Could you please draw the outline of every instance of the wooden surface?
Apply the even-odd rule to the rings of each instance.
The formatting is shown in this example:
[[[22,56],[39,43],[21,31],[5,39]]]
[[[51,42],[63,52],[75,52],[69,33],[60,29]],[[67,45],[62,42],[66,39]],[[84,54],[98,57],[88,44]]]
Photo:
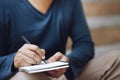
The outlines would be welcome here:
[[[87,17],[96,16],[102,16],[115,15],[119,15],[120,13],[120,2],[108,2],[102,3],[96,2],[98,3],[91,2],[93,3],[87,3],[83,2],[83,6],[85,13]]]
[[[120,27],[115,27],[111,28],[104,28],[96,30],[91,30],[92,37],[94,42],[95,42],[95,45],[102,45],[111,44],[120,43]]]
[[[120,27],[115,27],[111,28],[104,28],[98,29],[90,30],[91,32],[92,38],[95,44],[95,46],[103,45],[107,45],[120,43]],[[69,37],[67,45],[67,49],[71,49],[71,47],[72,43],[70,38]]]

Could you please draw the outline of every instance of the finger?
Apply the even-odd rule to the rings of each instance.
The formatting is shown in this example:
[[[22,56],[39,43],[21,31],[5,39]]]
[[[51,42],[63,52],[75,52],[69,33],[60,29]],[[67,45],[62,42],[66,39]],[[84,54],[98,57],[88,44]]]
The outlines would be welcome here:
[[[69,58],[67,56],[63,56],[60,60],[61,61],[69,62]]]
[[[59,61],[61,58],[62,60],[62,58],[64,55],[62,53],[58,52],[47,60],[49,61],[47,62],[52,62]]]
[[[32,65],[28,63],[23,59],[23,55],[19,54],[18,54],[15,56],[14,63],[15,68],[19,68],[25,66],[27,66]],[[24,64],[25,64],[26,65],[24,65]]]
[[[51,71],[47,72],[47,76],[48,75],[55,78],[59,77],[64,74],[61,72],[59,72],[55,70],[53,71]]]
[[[38,65],[41,61],[40,57],[34,52],[26,49],[21,49],[23,50],[19,50],[19,53],[23,54],[37,62]]]
[[[43,57],[45,54],[45,50],[44,49],[40,49],[38,46],[31,44],[26,44],[23,46],[30,50],[35,52],[36,53],[41,57]]]
[[[36,62],[34,59],[27,57],[29,56],[23,55],[22,58],[24,61],[24,62],[32,65],[33,64],[37,64],[37,60]]]
[[[47,75],[53,77],[57,74],[54,74],[57,72],[54,70],[52,71],[50,71],[46,72]]]
[[[40,51],[39,55],[40,55],[42,59],[45,59],[45,49],[40,49]]]
[[[26,62],[23,63],[21,63],[21,67],[30,66],[32,65]],[[23,59],[23,61],[24,61],[24,60]]]

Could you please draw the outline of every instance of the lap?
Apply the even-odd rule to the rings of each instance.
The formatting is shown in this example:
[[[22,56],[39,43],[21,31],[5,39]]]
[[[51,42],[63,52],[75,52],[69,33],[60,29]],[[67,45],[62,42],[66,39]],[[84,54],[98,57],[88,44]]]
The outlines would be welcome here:
[[[13,76],[10,80],[19,80],[17,79],[22,80],[50,80],[48,76],[43,73],[37,73],[31,74],[23,72],[17,72],[19,73],[15,73],[17,74]]]
[[[97,57],[96,57],[89,62],[88,63],[84,68],[83,70],[78,77],[78,80],[119,80],[120,78],[120,51],[111,51],[113,52],[105,53],[104,55]],[[19,80],[17,79],[22,80],[66,80],[65,76],[61,76],[60,78],[51,78],[45,74],[43,73],[30,74],[23,72],[19,72],[9,80]]]
[[[37,73],[31,74],[23,72],[17,72],[19,73],[15,73],[17,74],[13,76],[10,80],[19,80],[17,79],[22,80],[66,80],[65,76],[63,75],[58,78],[52,78],[43,73]]]

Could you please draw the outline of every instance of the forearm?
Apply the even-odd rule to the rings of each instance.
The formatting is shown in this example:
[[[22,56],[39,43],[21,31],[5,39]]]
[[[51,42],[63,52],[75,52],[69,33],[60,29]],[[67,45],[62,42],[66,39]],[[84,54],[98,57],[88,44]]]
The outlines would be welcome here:
[[[82,43],[78,46],[73,48],[72,52],[68,55],[68,56],[70,60],[70,66],[72,69],[75,76],[77,76],[80,72],[83,67],[88,61],[94,57],[94,46],[92,42],[87,42],[89,43],[85,42],[87,43]]]
[[[16,71],[11,69],[13,69],[13,65],[14,57],[16,53],[11,54],[6,56],[0,56],[0,80],[5,80],[9,77],[12,76],[15,72]]]

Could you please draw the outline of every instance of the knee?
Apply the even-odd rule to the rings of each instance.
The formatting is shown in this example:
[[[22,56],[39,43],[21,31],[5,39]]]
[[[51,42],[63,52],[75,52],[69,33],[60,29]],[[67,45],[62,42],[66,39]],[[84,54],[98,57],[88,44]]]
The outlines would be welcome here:
[[[30,74],[23,72],[19,72],[9,80],[19,80],[17,79],[22,80],[50,80],[47,75],[43,74],[45,73],[40,73]]]
[[[27,73],[23,72],[19,72],[15,74],[10,80],[16,80],[21,79],[21,80],[25,79],[28,80],[25,78],[29,77]]]
[[[106,52],[104,56],[106,56],[107,58],[107,56],[111,58],[111,59],[115,58],[116,59],[120,59],[120,50],[113,50],[115,51],[111,51],[107,53]]]

